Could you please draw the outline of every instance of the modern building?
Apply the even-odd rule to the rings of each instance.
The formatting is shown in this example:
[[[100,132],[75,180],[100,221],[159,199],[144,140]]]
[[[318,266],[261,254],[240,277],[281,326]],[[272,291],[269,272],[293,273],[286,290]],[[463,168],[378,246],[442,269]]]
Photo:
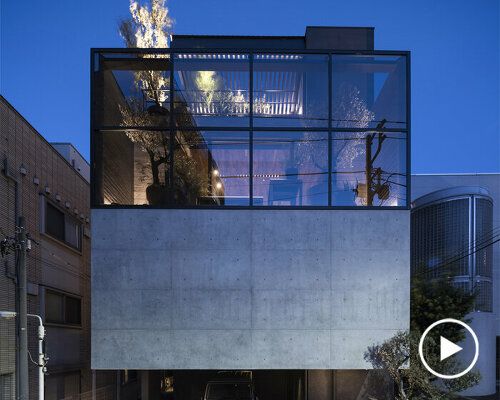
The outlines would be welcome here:
[[[47,364],[48,374],[45,378],[45,399],[77,398],[88,399],[92,398],[105,399],[107,395],[114,393],[113,375],[102,373],[95,375],[90,371],[90,215],[89,200],[90,192],[88,176],[81,173],[89,166],[70,144],[57,144],[57,150],[40,135],[4,98],[0,96],[0,154],[1,162],[0,185],[0,239],[14,236],[18,217],[24,215],[32,244],[27,256],[28,312],[42,317],[46,330],[46,352],[50,359]],[[0,399],[17,399],[17,329],[16,320],[0,319]],[[18,301],[16,286],[16,255],[12,253],[0,259],[0,311],[17,311]],[[28,344],[31,355],[35,358],[38,353],[37,342],[37,321],[28,318]],[[38,398],[38,367],[29,362],[29,381],[30,399]],[[73,162],[66,155],[73,154]],[[82,166],[79,171],[74,165]]]
[[[471,325],[479,339],[480,353],[476,368],[481,374],[480,383],[463,394],[474,396],[485,396],[499,393],[500,365],[500,278],[500,247],[498,243],[500,236],[500,174],[450,174],[412,175],[412,197],[413,201],[412,220],[412,273],[432,279],[443,275],[452,276],[455,283],[468,291],[476,293],[475,311],[470,315]],[[463,358],[470,360],[474,347],[472,341],[465,341]]]
[[[139,370],[143,398],[152,399],[173,392],[182,399],[201,398],[205,383],[219,370],[251,370],[260,399],[353,399],[369,390],[370,364],[363,359],[366,349],[409,327],[410,245],[409,151],[410,141],[410,54],[406,51],[374,51],[374,28],[308,27],[304,37],[173,36],[170,49],[92,49],[92,165],[92,369]]]

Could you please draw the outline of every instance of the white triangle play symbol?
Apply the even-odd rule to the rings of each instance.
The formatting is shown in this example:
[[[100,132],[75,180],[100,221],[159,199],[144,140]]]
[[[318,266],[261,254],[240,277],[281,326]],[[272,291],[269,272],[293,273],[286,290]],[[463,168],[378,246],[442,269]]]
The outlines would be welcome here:
[[[463,348],[455,344],[442,336],[440,338],[440,361],[442,361],[455,354],[463,350]]]

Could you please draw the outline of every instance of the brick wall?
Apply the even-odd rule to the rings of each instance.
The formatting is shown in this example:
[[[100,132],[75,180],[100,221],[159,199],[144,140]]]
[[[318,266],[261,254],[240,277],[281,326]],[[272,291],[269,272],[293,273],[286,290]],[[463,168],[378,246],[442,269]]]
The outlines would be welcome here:
[[[70,370],[80,372],[80,389],[82,393],[90,393],[92,388],[92,376],[90,368],[90,238],[83,234],[81,251],[77,253],[40,232],[41,210],[41,203],[43,196],[69,214],[80,221],[85,231],[89,231],[90,186],[73,167],[0,95],[0,161],[2,171],[5,159],[11,173],[19,180],[18,191],[18,210],[25,216],[28,232],[40,245],[33,244],[27,258],[27,273],[29,285],[28,312],[45,316],[41,303],[45,286],[58,289],[57,284],[49,281],[44,271],[57,270],[63,276],[66,272],[77,279],[78,294],[82,302],[82,323],[79,344],[79,362],[71,365],[55,365],[49,360],[48,371],[63,375]],[[15,379],[15,321],[0,320],[0,385],[4,386],[0,391],[8,390],[9,380]],[[0,236],[14,235],[16,202],[15,197],[15,184],[0,173]],[[0,310],[16,310],[15,273],[15,259],[12,254],[0,260]],[[28,340],[30,353],[35,359],[37,352],[37,325],[29,320]],[[30,398],[36,399],[38,391],[37,367],[30,362]],[[24,176],[19,172],[22,165],[28,173]],[[69,258],[73,259],[72,266],[65,262]],[[48,336],[55,329],[48,326]],[[43,248],[50,243],[50,251]],[[60,351],[52,345],[52,351]],[[50,188],[50,193],[46,193],[46,187]],[[49,357],[51,349],[47,349]]]

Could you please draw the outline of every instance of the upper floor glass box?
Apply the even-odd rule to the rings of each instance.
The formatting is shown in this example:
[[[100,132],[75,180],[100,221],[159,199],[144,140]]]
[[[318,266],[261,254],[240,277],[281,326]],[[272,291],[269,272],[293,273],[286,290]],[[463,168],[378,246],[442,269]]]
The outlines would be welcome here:
[[[92,207],[118,207],[201,208],[219,207],[288,208],[409,208],[409,54],[405,52],[362,51],[354,52],[242,49],[237,51],[197,49],[192,51],[169,49],[97,49],[92,51]]]

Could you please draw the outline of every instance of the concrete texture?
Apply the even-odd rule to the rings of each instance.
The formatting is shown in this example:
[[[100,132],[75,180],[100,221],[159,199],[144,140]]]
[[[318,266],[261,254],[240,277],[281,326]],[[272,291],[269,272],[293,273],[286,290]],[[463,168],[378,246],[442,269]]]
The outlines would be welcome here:
[[[362,358],[368,346],[381,342],[409,325],[409,211],[363,210],[209,210],[97,209],[92,211],[92,367],[98,369],[359,369],[370,367]]]

